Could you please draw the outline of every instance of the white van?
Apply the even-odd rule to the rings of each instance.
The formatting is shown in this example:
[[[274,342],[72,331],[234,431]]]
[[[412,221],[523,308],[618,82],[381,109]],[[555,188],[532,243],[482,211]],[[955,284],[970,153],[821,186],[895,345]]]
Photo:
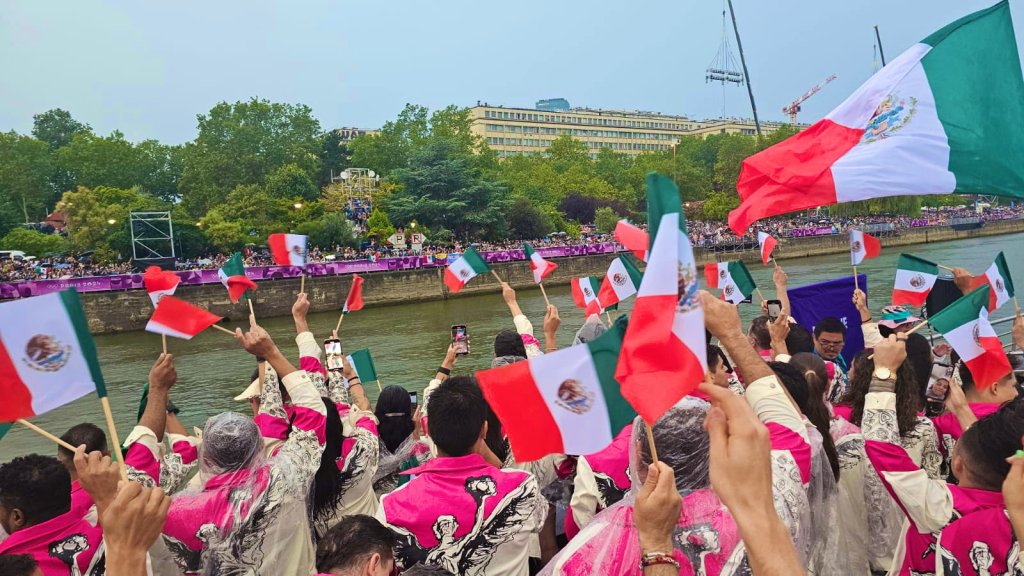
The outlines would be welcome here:
[[[0,260],[25,260],[26,256],[23,251],[13,250],[0,250]]]

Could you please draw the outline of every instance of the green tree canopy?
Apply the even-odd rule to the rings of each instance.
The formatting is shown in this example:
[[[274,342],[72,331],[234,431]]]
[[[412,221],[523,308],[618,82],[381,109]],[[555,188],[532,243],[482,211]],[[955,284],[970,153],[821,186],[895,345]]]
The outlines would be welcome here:
[[[320,194],[316,185],[306,172],[296,164],[288,164],[280,167],[268,176],[266,180],[266,190],[272,197],[290,199],[301,199],[305,201],[312,201],[317,199]]]
[[[19,228],[11,231],[0,240],[0,248],[7,250],[20,250],[29,255],[40,257],[53,253],[62,253],[66,251],[67,244],[64,238],[55,234],[47,234],[34,230]]]
[[[375,237],[382,242],[395,233],[395,228],[392,224],[387,214],[382,210],[378,208],[374,208],[366,222],[367,230],[367,236]]]
[[[74,119],[69,112],[58,108],[34,115],[32,135],[36,138],[48,144],[51,150],[56,150],[71,143],[72,137],[76,134],[91,131],[91,127]]]
[[[41,222],[53,206],[56,199],[50,180],[53,168],[48,145],[43,141],[27,136],[22,136],[12,131],[0,134],[0,189],[1,193],[26,222],[32,221]]]
[[[77,252],[95,250],[105,253],[109,258],[121,250],[125,250],[130,242],[127,232],[127,223],[130,211],[167,209],[169,205],[135,188],[126,189],[102,186],[93,188],[80,186],[76,191],[65,192],[57,208],[65,213],[69,241],[72,249]]]
[[[540,238],[552,232],[552,227],[546,214],[536,208],[525,198],[519,198],[511,203],[507,215],[510,231],[514,238],[523,239],[529,239]]]

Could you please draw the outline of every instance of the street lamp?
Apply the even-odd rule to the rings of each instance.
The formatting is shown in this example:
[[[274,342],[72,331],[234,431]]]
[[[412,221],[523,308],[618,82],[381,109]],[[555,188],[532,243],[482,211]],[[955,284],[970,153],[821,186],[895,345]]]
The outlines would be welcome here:
[[[294,204],[294,208],[297,209],[301,209],[303,205],[301,203],[297,202]]]
[[[110,225],[112,225],[116,223],[116,220],[112,218],[110,219],[108,219],[107,222]]]

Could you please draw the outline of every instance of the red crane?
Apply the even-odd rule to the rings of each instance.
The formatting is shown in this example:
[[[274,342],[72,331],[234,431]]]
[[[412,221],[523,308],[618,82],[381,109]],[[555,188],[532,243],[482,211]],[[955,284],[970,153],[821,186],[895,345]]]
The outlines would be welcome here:
[[[837,78],[837,74],[833,74],[822,82],[815,86],[782,110],[782,111],[790,117],[790,123],[795,125],[797,122],[797,116],[801,109],[801,104],[818,92],[825,86]]]

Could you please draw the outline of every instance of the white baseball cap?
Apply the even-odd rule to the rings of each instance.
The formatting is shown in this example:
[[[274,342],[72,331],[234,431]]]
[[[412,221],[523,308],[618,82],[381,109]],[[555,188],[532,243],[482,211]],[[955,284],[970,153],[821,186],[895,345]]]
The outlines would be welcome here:
[[[254,397],[258,398],[261,394],[261,384],[259,378],[253,380],[251,384],[239,395],[233,398],[237,401],[246,401]]]

